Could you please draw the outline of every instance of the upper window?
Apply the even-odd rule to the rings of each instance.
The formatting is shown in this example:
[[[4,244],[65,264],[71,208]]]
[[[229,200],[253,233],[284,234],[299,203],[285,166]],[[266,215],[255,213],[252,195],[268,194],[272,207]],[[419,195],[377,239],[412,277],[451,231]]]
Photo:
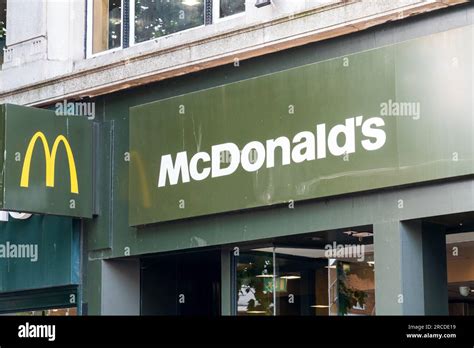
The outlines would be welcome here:
[[[93,54],[115,48],[121,47],[122,43],[122,0],[94,0],[89,2],[91,3],[89,9],[92,15],[92,33],[91,44],[92,42],[91,53]]]
[[[245,11],[245,0],[220,0],[219,8],[220,10],[220,18],[221,18],[237,14]]]
[[[3,50],[6,45],[6,8],[7,4],[6,1],[8,0],[0,0],[0,65],[3,64]]]
[[[135,4],[134,29],[134,41],[137,43],[164,36],[180,31],[202,25],[204,25],[204,0],[136,0]]]
[[[245,0],[88,0],[88,12],[87,55],[91,56],[108,50],[120,48],[169,35],[174,33],[212,23],[213,17],[217,19],[231,16],[245,11]]]

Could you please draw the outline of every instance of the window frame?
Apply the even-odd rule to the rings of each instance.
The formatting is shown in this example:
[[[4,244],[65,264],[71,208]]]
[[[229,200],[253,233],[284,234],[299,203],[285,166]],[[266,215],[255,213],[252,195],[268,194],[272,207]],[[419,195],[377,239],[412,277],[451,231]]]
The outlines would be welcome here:
[[[121,43],[119,47],[114,48],[95,53],[93,53],[93,33],[94,29],[93,22],[93,4],[94,0],[87,0],[86,8],[87,14],[87,36],[86,41],[87,39],[86,52],[86,58],[92,58],[100,56],[109,53],[115,52],[123,49],[124,45],[124,2],[129,0],[121,0],[121,36],[120,41]]]

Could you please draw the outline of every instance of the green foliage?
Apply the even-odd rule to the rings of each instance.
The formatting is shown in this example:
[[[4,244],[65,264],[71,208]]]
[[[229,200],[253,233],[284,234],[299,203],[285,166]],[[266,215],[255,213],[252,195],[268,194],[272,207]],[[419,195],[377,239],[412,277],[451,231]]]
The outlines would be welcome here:
[[[228,16],[239,13],[245,11],[245,0],[221,0],[220,3],[220,16],[223,17]]]
[[[204,24],[204,0],[196,0],[196,5],[186,5],[183,1],[169,0],[137,0],[135,7],[135,41],[140,42],[156,38],[200,25]]]
[[[4,40],[6,36],[6,24],[5,22],[0,20],[0,40]]]
[[[341,263],[338,267],[338,293],[339,305],[338,307],[339,315],[347,315],[349,310],[354,306],[358,304],[362,306],[366,303],[367,293],[363,291],[350,288],[347,284],[347,276],[350,272],[350,267],[346,264]]]

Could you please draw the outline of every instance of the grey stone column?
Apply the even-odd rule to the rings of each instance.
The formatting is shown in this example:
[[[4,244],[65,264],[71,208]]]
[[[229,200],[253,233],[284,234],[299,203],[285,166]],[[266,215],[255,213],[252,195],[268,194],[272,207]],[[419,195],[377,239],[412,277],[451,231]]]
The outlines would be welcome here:
[[[236,285],[232,283],[232,259],[231,250],[227,248],[223,248],[221,251],[221,315],[225,316],[232,315],[233,310],[232,307],[234,302],[233,295],[232,287]]]
[[[101,296],[101,315],[140,315],[140,259],[129,259],[122,260],[102,261],[102,270],[101,283],[102,287]]]
[[[448,315],[447,273],[445,232],[442,226],[417,221],[393,221],[374,225],[375,275],[376,311],[377,315]]]

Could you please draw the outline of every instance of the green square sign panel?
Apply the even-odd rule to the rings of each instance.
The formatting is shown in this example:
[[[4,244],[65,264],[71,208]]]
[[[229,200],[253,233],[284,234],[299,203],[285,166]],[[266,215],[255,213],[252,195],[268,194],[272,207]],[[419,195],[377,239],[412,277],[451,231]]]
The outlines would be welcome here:
[[[146,224],[283,203],[291,205],[299,201],[465,175],[474,173],[472,37],[472,27],[454,30],[394,45],[350,55],[131,108],[130,120],[130,188],[129,220],[131,225]]]
[[[92,217],[92,123],[85,118],[77,116],[58,116],[52,111],[6,104],[1,107],[0,122],[0,130],[3,137],[0,145],[4,153],[2,179],[3,186],[2,197],[2,210],[8,210],[80,217]]]

